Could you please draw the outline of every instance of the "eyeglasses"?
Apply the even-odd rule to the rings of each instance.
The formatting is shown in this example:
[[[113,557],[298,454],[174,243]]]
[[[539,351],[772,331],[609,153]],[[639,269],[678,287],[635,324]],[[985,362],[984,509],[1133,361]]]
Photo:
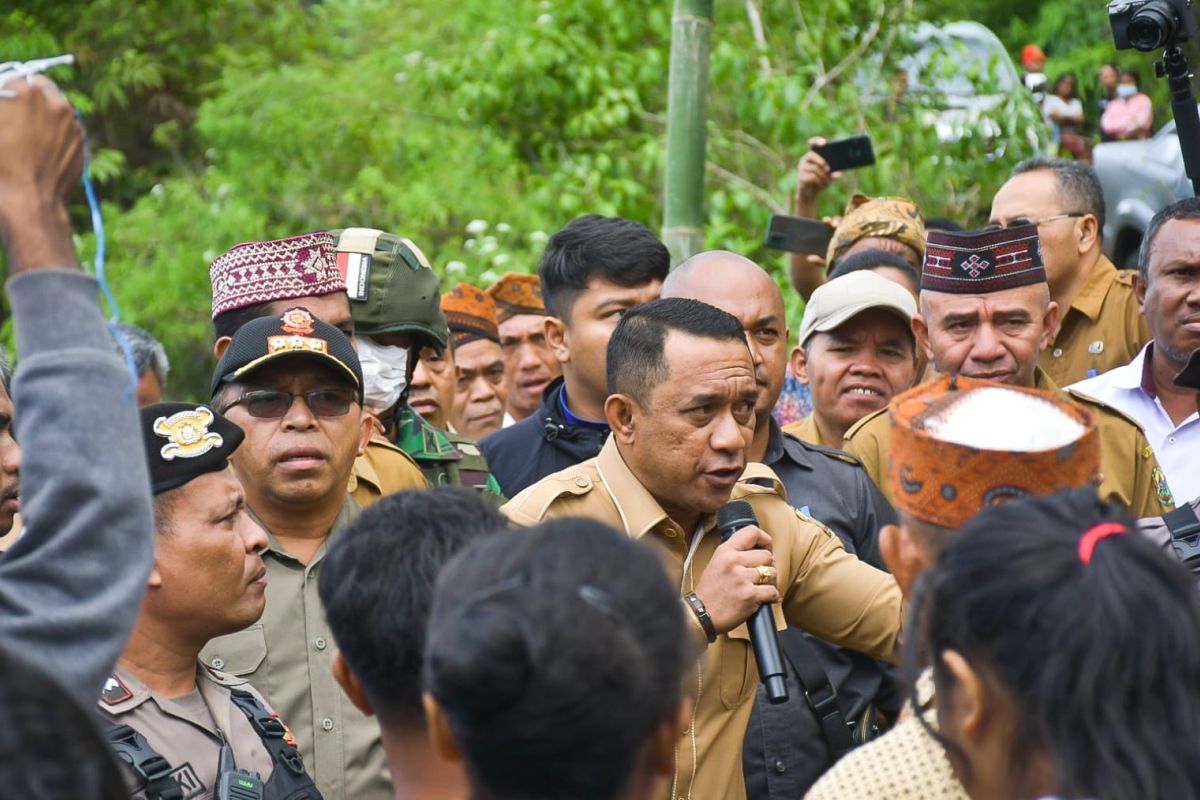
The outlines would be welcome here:
[[[275,419],[284,417],[288,413],[296,396],[302,396],[310,411],[315,415],[321,417],[335,417],[347,414],[352,404],[357,403],[357,393],[348,389],[315,389],[300,394],[279,390],[257,390],[246,392],[223,408],[221,413],[226,413],[235,405],[244,404],[249,415],[254,418]]]
[[[1040,226],[1047,223],[1064,219],[1080,218],[1086,215],[1085,213],[1064,213],[1046,217],[1038,220],[1032,220],[1019,217],[1009,221],[1003,225],[995,223],[987,225],[984,230],[989,231],[1005,230],[1028,225],[1033,225]]]

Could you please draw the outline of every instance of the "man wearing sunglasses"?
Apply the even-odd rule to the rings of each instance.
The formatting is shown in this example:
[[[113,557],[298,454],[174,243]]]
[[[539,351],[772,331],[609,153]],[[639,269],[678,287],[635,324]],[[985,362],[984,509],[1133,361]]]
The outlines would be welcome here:
[[[267,576],[266,607],[260,622],[243,631],[213,639],[200,655],[206,665],[248,679],[291,726],[315,782],[325,798],[391,798],[378,724],[347,703],[331,673],[333,641],[321,609],[316,580],[329,543],[356,515],[360,506],[345,490],[354,462],[364,449],[373,424],[363,410],[363,377],[359,359],[345,334],[301,306],[244,323],[235,333],[216,368],[212,383],[213,408],[243,429],[247,438],[229,460],[244,488],[247,511],[267,531],[268,545],[263,555]]]
[[[1021,162],[994,197],[989,225],[1003,229],[1032,223],[1037,226],[1051,298],[1061,310],[1060,328],[1039,357],[1038,365],[1058,386],[1066,386],[1128,363],[1152,337],[1134,295],[1131,271],[1120,271],[1100,252],[1106,206],[1096,172],[1088,164],[1067,159],[1038,157]]]

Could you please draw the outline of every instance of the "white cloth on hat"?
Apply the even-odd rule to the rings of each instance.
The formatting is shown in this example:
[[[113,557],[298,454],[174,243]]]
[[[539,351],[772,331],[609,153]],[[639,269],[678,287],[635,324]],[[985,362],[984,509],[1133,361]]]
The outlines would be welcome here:
[[[1085,432],[1084,426],[1047,401],[1037,397],[996,386],[971,389],[962,393],[962,397],[935,416],[923,419],[925,430],[936,438],[959,445],[983,450],[1017,452],[1041,452],[1066,446],[1079,439]],[[1020,420],[1021,425],[998,424],[1004,420]]]

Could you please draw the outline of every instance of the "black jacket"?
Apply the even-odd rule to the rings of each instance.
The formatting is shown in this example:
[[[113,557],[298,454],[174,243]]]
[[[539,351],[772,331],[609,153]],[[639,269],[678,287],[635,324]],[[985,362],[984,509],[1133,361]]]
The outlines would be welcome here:
[[[848,551],[880,569],[885,569],[878,547],[878,528],[896,522],[896,513],[854,457],[841,451],[812,444],[782,433],[773,419],[765,463],[774,470],[785,486],[789,503],[833,530]],[[800,798],[833,762],[817,719],[805,701],[804,692],[793,670],[788,670],[789,701],[779,705],[770,705],[760,687],[744,743],[744,772],[749,800]],[[780,632],[781,646],[792,653],[800,652],[816,658],[837,693],[838,704],[847,722],[857,719],[872,702],[893,720],[902,700],[895,669],[868,657],[830,644],[793,628]],[[804,639],[800,646],[789,646],[789,640]]]
[[[562,408],[562,378],[558,378],[544,389],[541,404],[534,415],[499,430],[482,439],[479,445],[504,496],[511,498],[524,489],[547,476],[597,456],[607,438],[609,431],[568,423]]]

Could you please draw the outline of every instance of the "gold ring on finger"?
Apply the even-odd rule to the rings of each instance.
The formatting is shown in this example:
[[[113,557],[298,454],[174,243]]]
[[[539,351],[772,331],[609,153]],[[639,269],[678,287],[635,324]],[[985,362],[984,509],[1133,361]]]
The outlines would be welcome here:
[[[769,566],[761,565],[757,567],[758,575],[756,582],[757,585],[764,585],[772,583],[774,581],[776,572],[774,568]]]

